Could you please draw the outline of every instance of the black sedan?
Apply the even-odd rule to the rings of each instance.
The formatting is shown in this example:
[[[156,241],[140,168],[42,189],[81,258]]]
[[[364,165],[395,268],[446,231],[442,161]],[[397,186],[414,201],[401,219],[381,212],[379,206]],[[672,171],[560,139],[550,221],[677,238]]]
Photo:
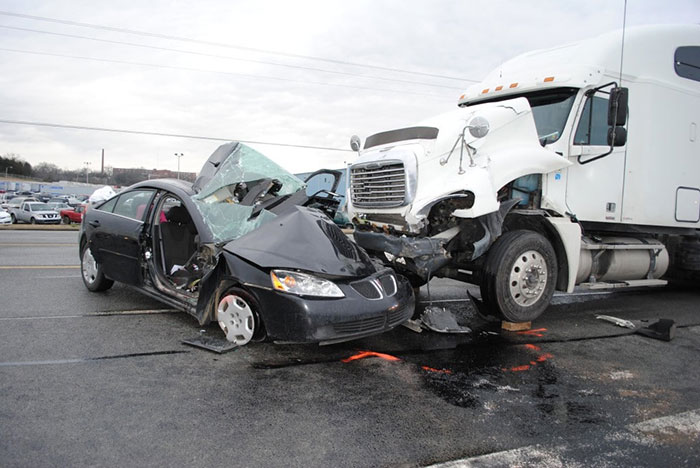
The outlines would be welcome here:
[[[280,342],[309,342],[332,343],[384,332],[409,319],[415,309],[413,292],[406,279],[376,263],[327,217],[335,202],[326,194],[306,195],[303,182],[251,148],[236,142],[220,146],[209,159],[194,184],[178,180],[152,180],[134,185],[85,213],[79,238],[82,276],[87,289],[95,292],[106,290],[116,281],[131,285],[146,294],[196,317],[201,325],[216,320],[229,340],[240,345],[267,338]]]

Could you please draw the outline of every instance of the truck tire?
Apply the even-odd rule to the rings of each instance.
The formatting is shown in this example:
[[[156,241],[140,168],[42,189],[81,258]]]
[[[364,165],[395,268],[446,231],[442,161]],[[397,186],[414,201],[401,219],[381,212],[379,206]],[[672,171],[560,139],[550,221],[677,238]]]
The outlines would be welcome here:
[[[30,217],[30,224],[34,225],[35,223],[36,225],[36,220],[33,216],[31,219]]]
[[[492,246],[487,256],[480,285],[482,298],[488,309],[504,320],[511,322],[529,322],[540,316],[548,306],[553,295],[557,278],[557,263],[555,251],[548,240],[539,233],[525,230],[519,230],[504,233]]]
[[[11,213],[11,222],[12,224],[16,224],[17,222],[17,220],[14,214],[15,213]]]
[[[63,224],[64,224],[68,225],[72,223],[71,222],[70,218],[66,215],[63,218]]]

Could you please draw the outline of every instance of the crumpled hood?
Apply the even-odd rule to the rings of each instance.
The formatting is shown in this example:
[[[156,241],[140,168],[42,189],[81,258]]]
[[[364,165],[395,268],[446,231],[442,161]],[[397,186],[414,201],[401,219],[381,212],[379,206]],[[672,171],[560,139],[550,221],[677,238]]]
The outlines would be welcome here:
[[[279,268],[300,270],[335,276],[354,277],[367,276],[377,271],[366,252],[353,242],[320,211],[298,206],[289,212],[265,223],[253,231],[226,244],[223,249],[264,268]]]

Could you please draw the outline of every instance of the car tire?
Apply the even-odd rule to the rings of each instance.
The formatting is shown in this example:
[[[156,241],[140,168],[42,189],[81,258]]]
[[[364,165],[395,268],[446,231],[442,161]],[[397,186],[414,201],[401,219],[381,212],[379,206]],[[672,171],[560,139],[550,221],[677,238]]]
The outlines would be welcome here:
[[[104,275],[101,264],[96,261],[92,255],[90,248],[86,244],[81,251],[81,276],[86,287],[86,288],[92,292],[99,292],[104,291],[112,287],[114,281],[107,278]]]
[[[260,316],[260,307],[258,301],[247,291],[238,287],[231,287],[216,296],[214,306],[214,318],[219,324],[227,340],[241,346],[253,341],[263,341],[266,337],[265,329]]]
[[[557,263],[555,251],[548,240],[539,233],[525,230],[518,230],[505,233],[495,241],[487,256],[480,285],[482,298],[489,311],[510,322],[529,322],[540,316],[548,306],[553,295],[557,278]]]
[[[17,220],[14,214],[11,214],[11,224],[17,224]]]
[[[30,217],[30,224],[34,225],[35,223],[36,225],[36,220],[33,216],[31,219]]]
[[[68,216],[64,216],[63,219],[63,223],[67,225],[71,224],[71,221],[69,217]]]

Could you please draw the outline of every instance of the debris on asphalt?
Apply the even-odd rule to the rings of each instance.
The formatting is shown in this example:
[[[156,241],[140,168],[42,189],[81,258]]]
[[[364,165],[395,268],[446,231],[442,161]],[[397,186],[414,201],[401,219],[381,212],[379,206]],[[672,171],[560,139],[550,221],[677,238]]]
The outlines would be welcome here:
[[[232,351],[239,347],[238,345],[223,338],[219,338],[201,335],[195,338],[187,340],[182,340],[183,343],[191,346],[200,348],[220,354]]]
[[[628,320],[623,319],[616,317],[605,315],[596,315],[596,319],[607,321],[621,327],[632,329],[636,328],[635,324]]]
[[[431,305],[426,307],[418,319],[410,320],[403,323],[405,327],[417,333],[421,333],[424,328],[438,333],[457,334],[471,333],[473,331],[469,327],[459,324],[454,313],[446,308]]]
[[[667,341],[671,341],[675,335],[676,325],[674,321],[670,319],[661,319],[656,322],[646,327],[640,328],[636,331],[636,333],[647,337]]]
[[[603,315],[597,315],[595,318],[607,321],[621,327],[628,328],[635,331],[634,333],[651,338],[666,341],[671,341],[675,335],[676,326],[674,321],[670,319],[660,319],[648,326],[639,328],[632,321],[611,316]],[[647,322],[647,320],[643,320],[640,322]]]

